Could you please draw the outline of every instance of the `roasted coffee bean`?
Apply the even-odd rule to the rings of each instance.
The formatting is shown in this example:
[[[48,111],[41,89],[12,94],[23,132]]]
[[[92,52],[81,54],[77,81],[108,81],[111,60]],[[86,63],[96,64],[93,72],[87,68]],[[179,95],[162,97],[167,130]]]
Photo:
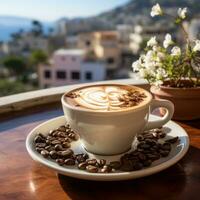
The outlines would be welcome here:
[[[78,168],[82,170],[85,170],[88,164],[86,163],[88,162],[83,162],[78,164]]]
[[[99,167],[104,167],[102,166],[106,165],[106,160],[104,159],[100,159],[98,163]]]
[[[58,156],[56,151],[55,150],[51,150],[53,151],[49,151],[51,152],[49,153],[51,158],[54,159],[56,159]]]
[[[145,149],[149,149],[150,147],[150,145],[145,143],[145,144],[140,145],[140,148]]]
[[[39,133],[38,136],[43,137],[41,138],[46,139],[46,136],[41,133]]]
[[[60,144],[62,143],[58,140],[53,140],[51,143],[53,145]]]
[[[139,160],[144,161],[148,158],[147,157],[144,153],[139,153],[138,156]]]
[[[158,132],[160,133],[157,133],[157,137],[160,138],[165,138],[166,137],[166,133],[162,132]]]
[[[36,151],[39,153],[43,150],[45,149],[37,147],[36,146]]]
[[[42,137],[38,135],[38,136],[35,137],[34,142],[37,143],[41,143],[45,141],[43,137],[42,139]]]
[[[56,162],[60,165],[62,165],[60,166],[64,165],[64,160],[62,159],[56,159]]]
[[[102,169],[100,169],[100,172],[103,173],[108,173],[112,171],[112,168],[108,165],[104,165]]]
[[[66,157],[64,158],[68,158],[72,156],[73,155],[73,151],[71,149],[67,149],[67,150],[61,152],[61,156]]]
[[[148,159],[152,160],[153,161],[157,160],[161,157],[160,156],[159,154],[147,154]]]
[[[55,150],[58,151],[64,150],[63,149],[61,144],[56,144],[55,146]]]
[[[145,138],[141,135],[137,136],[137,138],[138,141],[143,141],[144,139]]]
[[[91,173],[97,173],[98,172],[98,168],[92,165],[88,165],[87,167],[86,165],[86,170]]]
[[[43,148],[46,146],[46,143],[36,143],[36,147]]]
[[[112,161],[114,162],[110,162],[109,166],[112,168],[117,170],[120,169],[121,165],[122,164],[118,161]]]
[[[152,161],[150,160],[147,160],[143,161],[143,166],[145,167],[149,167],[152,163]]]
[[[97,160],[95,159],[90,159],[86,161],[88,165],[93,165],[94,167],[97,163]]]
[[[178,141],[178,137],[175,137],[171,138],[165,141],[166,142],[173,144],[177,142]]]
[[[85,159],[88,159],[89,157],[87,153],[84,153],[83,156]]]
[[[123,171],[131,171],[135,168],[133,168],[133,163],[129,160],[127,160],[123,162],[120,169]]]
[[[44,149],[48,151],[51,151],[52,146],[51,148],[50,144],[48,147],[47,145]]]
[[[75,160],[70,158],[68,159],[67,159],[64,161],[65,165],[75,165]]]
[[[145,134],[144,137],[145,139],[149,138],[147,139],[155,139],[154,135],[152,134]]]
[[[163,157],[167,157],[169,155],[169,151],[165,150],[161,150],[160,153],[161,156]]]
[[[43,150],[40,152],[43,157],[47,158],[49,156],[49,152],[47,150]]]
[[[70,148],[71,144],[68,142],[63,142],[62,145],[63,148]]]
[[[71,133],[67,136],[70,138],[74,140],[75,138],[75,134],[73,133]]]
[[[139,170],[143,168],[143,164],[140,162],[133,162],[133,170]]]
[[[76,157],[77,162],[80,163],[87,161],[86,160],[85,156],[83,155],[85,154],[77,154]]]
[[[65,126],[61,126],[56,130],[58,131],[65,132],[66,131],[66,127]]]
[[[171,149],[171,144],[167,142],[166,142],[160,147],[164,150],[170,151]]]

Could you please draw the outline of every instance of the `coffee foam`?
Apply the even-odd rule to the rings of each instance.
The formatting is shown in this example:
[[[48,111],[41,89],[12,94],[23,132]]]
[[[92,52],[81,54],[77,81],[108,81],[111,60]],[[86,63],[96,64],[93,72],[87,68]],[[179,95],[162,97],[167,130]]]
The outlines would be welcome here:
[[[73,97],[67,94],[66,96],[67,96],[66,100],[68,104],[75,106],[77,106],[91,110],[104,111],[114,111],[123,110],[127,108],[133,107],[133,105],[127,106],[124,107],[124,101],[121,100],[123,96],[128,94],[130,91],[137,91],[141,93],[142,94],[145,90],[138,88],[137,89],[131,86],[119,85],[97,85],[95,86],[91,86],[82,88],[72,91],[73,93]],[[144,99],[146,98],[144,94]],[[142,101],[144,101],[143,98]]]

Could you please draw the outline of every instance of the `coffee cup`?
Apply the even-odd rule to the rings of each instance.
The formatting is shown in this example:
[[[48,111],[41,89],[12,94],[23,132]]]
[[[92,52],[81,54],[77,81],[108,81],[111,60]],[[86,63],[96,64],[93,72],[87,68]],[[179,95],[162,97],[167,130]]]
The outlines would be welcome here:
[[[119,154],[127,151],[131,148],[134,138],[145,130],[161,127],[165,124],[172,118],[174,111],[174,107],[173,103],[167,100],[155,100],[149,92],[141,88],[135,86],[116,84],[102,84],[100,85],[91,85],[77,88],[64,94],[61,99],[64,114],[67,121],[75,132],[79,134],[82,145],[87,151],[95,154],[106,155],[110,155]],[[166,114],[154,121],[149,121],[149,114],[154,110],[161,107],[166,108]],[[132,100],[131,103],[125,99],[126,101],[121,100],[122,96]]]

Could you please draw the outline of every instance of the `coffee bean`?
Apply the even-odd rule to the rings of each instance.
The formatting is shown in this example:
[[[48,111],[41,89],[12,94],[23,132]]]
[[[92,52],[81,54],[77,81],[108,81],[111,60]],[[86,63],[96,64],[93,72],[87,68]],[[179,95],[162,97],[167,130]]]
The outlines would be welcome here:
[[[170,151],[171,149],[171,144],[167,142],[166,142],[160,147],[164,150],[166,150]]]
[[[143,166],[148,167],[152,164],[152,161],[150,160],[146,160],[144,161],[143,162]]]
[[[92,165],[88,165],[87,167],[86,165],[86,170],[91,173],[97,173],[98,172],[98,168]]]
[[[112,168],[108,165],[104,165],[102,169],[100,169],[100,172],[103,173],[108,173],[112,171]]]
[[[66,130],[66,127],[65,126],[61,126],[56,130],[63,132],[67,131]]]
[[[36,143],[36,147],[43,148],[47,145],[44,143]]]
[[[41,143],[45,141],[42,137],[38,135],[38,136],[35,137],[34,142],[37,143]]]
[[[46,136],[41,133],[40,133],[37,135],[44,139],[46,139]]]
[[[55,150],[58,151],[64,150],[63,149],[61,144],[56,144],[55,146]]]
[[[112,161],[114,162],[110,162],[109,166],[112,168],[116,169],[116,170],[120,169],[121,165],[122,164],[118,161]]]
[[[133,169],[135,170],[139,170],[143,168],[143,164],[140,162],[134,162],[133,165]]]
[[[40,152],[43,157],[47,158],[49,156],[49,152],[47,150],[43,150]]]
[[[167,157],[169,155],[169,151],[163,150],[162,151],[161,149],[160,154],[162,157]]]
[[[62,143],[58,140],[53,140],[51,143],[53,145],[60,144]]]
[[[86,161],[88,165],[92,165],[95,166],[97,162],[97,160],[95,159],[91,159]]]
[[[98,163],[99,165],[99,167],[104,167],[102,166],[106,165],[106,160],[104,159],[100,159]]]
[[[77,154],[76,157],[77,162],[80,163],[87,161],[86,160],[85,156],[83,155],[85,154]]]
[[[147,157],[144,153],[140,153],[139,152],[138,157],[141,161],[145,161],[147,158]]]
[[[43,150],[45,149],[37,147],[36,146],[36,151],[39,153]]]
[[[166,142],[173,144],[177,142],[178,141],[178,137],[175,137],[171,138],[165,141]]]
[[[60,166],[64,165],[64,160],[62,159],[56,159],[56,162],[60,165],[62,165]]]
[[[147,144],[140,145],[140,148],[145,149],[149,149],[150,147],[150,145],[148,144]]]
[[[123,171],[131,171],[135,168],[133,168],[133,163],[129,160],[127,160],[123,162],[120,169]]]
[[[88,162],[83,162],[78,164],[78,168],[82,170],[85,170],[88,164],[86,163]]]
[[[75,165],[75,160],[70,158],[68,159],[67,159],[64,161],[65,165]]]
[[[141,135],[137,136],[137,138],[138,141],[143,141],[144,139],[145,138]]]
[[[152,160],[153,161],[157,160],[161,157],[160,156],[159,154],[147,154],[148,159]]]
[[[158,132],[160,133],[157,133],[157,137],[160,138],[165,138],[166,137],[166,133],[162,132]]]
[[[49,151],[51,152],[49,153],[51,158],[54,159],[56,159],[58,156],[56,151],[55,150],[51,150],[53,151]]]
[[[63,142],[62,145],[63,148],[70,148],[71,144],[68,142]]]
[[[61,152],[61,155],[66,158],[69,158],[73,153],[74,152],[70,149],[68,149],[66,150]]]

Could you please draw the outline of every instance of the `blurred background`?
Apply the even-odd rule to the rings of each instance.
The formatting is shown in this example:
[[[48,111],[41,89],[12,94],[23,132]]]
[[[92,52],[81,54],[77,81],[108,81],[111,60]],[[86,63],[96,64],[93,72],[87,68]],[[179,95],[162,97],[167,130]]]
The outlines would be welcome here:
[[[138,58],[150,37],[156,35],[159,40],[163,40],[166,33],[171,33],[174,39],[177,43],[181,44],[184,39],[183,33],[171,22],[168,17],[159,17],[151,18],[150,15],[151,8],[155,3],[159,3],[163,9],[175,16],[179,7],[188,7],[189,13],[184,25],[187,29],[191,38],[199,38],[200,30],[200,5],[199,0],[102,0],[41,0],[7,0],[0,3],[0,96],[4,96],[17,93],[44,88],[80,83],[114,79],[131,78],[135,78],[131,65]]]

